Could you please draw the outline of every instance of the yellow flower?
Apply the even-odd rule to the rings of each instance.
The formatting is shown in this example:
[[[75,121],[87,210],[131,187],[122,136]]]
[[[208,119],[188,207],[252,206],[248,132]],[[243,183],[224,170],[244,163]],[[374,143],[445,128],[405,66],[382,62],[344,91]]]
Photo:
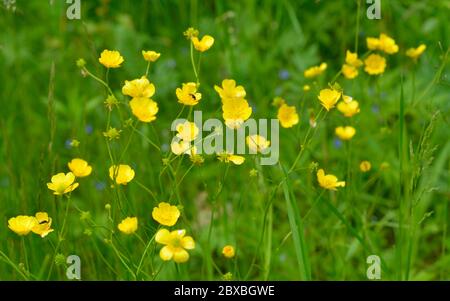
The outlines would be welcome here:
[[[345,63],[349,65],[357,68],[363,65],[362,61],[359,59],[358,60],[358,55],[355,51],[355,53],[350,52],[352,51],[347,50],[346,52],[346,56]]]
[[[227,258],[233,258],[235,255],[235,251],[234,247],[230,245],[227,245],[223,247],[222,252],[223,256]]]
[[[226,99],[243,98],[246,96],[246,92],[243,86],[240,85],[236,86],[236,84],[235,80],[231,79],[224,79],[222,82],[222,87],[215,85],[214,88],[219,95],[221,99]]]
[[[258,135],[252,135],[246,137],[246,142],[250,150],[254,152],[261,152],[263,151],[270,146],[270,141],[266,140],[266,138],[262,136]]]
[[[426,49],[426,45],[425,44],[421,44],[416,48],[411,48],[406,51],[406,55],[416,61]]]
[[[148,51],[142,50],[142,54],[144,59],[149,62],[155,62],[159,58],[161,54],[154,51]]]
[[[377,38],[372,37],[368,37],[366,40],[367,44],[367,48],[370,50],[375,50],[379,49],[380,43],[379,39]]]
[[[352,79],[358,76],[358,71],[356,67],[346,64],[344,64],[341,70],[344,76],[348,79]]]
[[[108,138],[109,140],[118,139],[120,138],[120,134],[122,130],[117,130],[116,128],[110,127],[107,132],[103,132],[104,137]]]
[[[396,44],[395,40],[385,34],[381,33],[379,39],[380,44],[378,48],[388,54],[393,54],[397,52],[398,52],[399,48]]]
[[[153,219],[155,220],[162,225],[167,226],[171,226],[175,225],[177,221],[180,216],[180,212],[178,208],[177,207],[165,202],[161,202],[158,206],[153,208],[152,215]]]
[[[295,125],[299,122],[299,117],[296,111],[296,107],[294,106],[289,106],[286,104],[282,104],[278,111],[277,118],[279,119],[281,126],[285,128],[289,128]]]
[[[35,218],[37,222],[35,226],[32,228],[32,232],[39,235],[43,238],[49,234],[50,233],[54,231],[51,227],[52,222],[52,218],[50,218],[46,212],[38,212],[35,214]]]
[[[211,48],[214,43],[214,39],[212,36],[207,35],[203,36],[201,40],[199,40],[197,36],[192,37],[191,40],[193,44],[195,49],[201,52],[204,52]]]
[[[159,109],[157,103],[151,99],[147,98],[137,97],[131,100],[129,104],[131,108],[133,115],[137,117],[139,121],[146,122],[150,122],[155,120]]]
[[[19,235],[27,235],[38,223],[35,217],[31,216],[29,216],[19,215],[19,216],[11,218],[8,221],[8,227],[14,232]]]
[[[337,105],[337,109],[341,112],[342,112],[345,117],[351,117],[360,112],[359,104],[356,100],[352,100],[349,102],[342,101]]]
[[[185,236],[186,230],[177,230],[170,232],[166,229],[161,229],[156,233],[155,240],[158,243],[165,246],[160,250],[160,258],[165,261],[173,260],[177,263],[183,263],[189,260],[189,254],[186,250],[190,250],[195,248],[195,243],[192,237],[188,236]]]
[[[63,194],[71,192],[79,186],[79,185],[80,184],[75,182],[75,175],[71,172],[66,173],[68,174],[60,173],[57,174],[51,177],[51,183],[47,183],[47,187],[51,190],[53,190],[55,195],[63,195]]]
[[[138,98],[142,97],[144,98],[148,98],[152,97],[155,93],[155,87],[153,83],[150,83],[148,79],[144,76],[140,78],[129,81],[126,80],[124,85],[122,88],[122,94],[130,96],[134,98]]]
[[[119,184],[125,185],[133,179],[135,175],[135,171],[128,165],[119,164],[118,168],[115,164],[109,168],[109,174],[110,178],[118,184],[121,185]]]
[[[327,66],[327,64],[326,63],[322,63],[318,66],[314,66],[309,68],[304,71],[304,76],[307,78],[312,78],[317,76],[321,74],[326,70]]]
[[[198,135],[199,131],[199,130],[195,123],[193,122],[186,121],[183,123],[179,123],[176,127],[177,132],[176,136],[184,141],[189,142],[195,140]]]
[[[246,100],[242,98],[236,98],[232,99],[222,99],[222,109],[223,113],[222,115],[228,128],[235,129],[239,128],[243,123],[246,120],[250,117],[252,113],[252,109]]]
[[[124,60],[120,53],[120,52],[117,51],[103,50],[99,59],[99,62],[103,65],[108,68],[118,68],[122,64]]]
[[[310,90],[310,86],[308,85],[304,85],[303,87],[303,91],[306,92]]]
[[[135,217],[128,217],[124,219],[118,225],[118,229],[123,233],[128,235],[131,234],[132,234],[137,231],[138,225],[138,219]]]
[[[333,89],[327,89],[329,88],[325,89],[322,89],[319,94],[318,98],[324,108],[328,111],[334,107],[338,101],[341,96],[341,92],[338,91]]]
[[[236,165],[240,165],[245,161],[245,157],[239,155],[235,155],[229,152],[226,151],[222,153],[219,153],[217,158],[218,158],[219,161],[227,163],[231,162]]]
[[[186,154],[192,156],[193,156],[197,153],[197,149],[196,146],[193,146],[187,141],[182,140],[178,142],[175,141],[171,143],[171,151],[176,155]]]
[[[362,172],[366,172],[370,171],[371,167],[371,163],[370,162],[365,160],[360,163],[359,167]]]
[[[78,158],[73,158],[68,164],[68,166],[71,171],[75,176],[76,177],[85,177],[90,175],[92,171],[92,167],[88,164],[88,162],[82,159]]]
[[[340,139],[345,140],[349,140],[354,136],[356,132],[355,128],[354,128],[350,126],[346,126],[344,127],[340,126],[335,129],[335,133]]]
[[[364,70],[369,74],[372,75],[376,75],[381,74],[385,71],[386,65],[386,59],[383,57],[379,55],[375,54],[371,54],[365,59],[364,64],[365,62],[365,66]]]
[[[331,174],[325,175],[325,173],[323,169],[319,169],[317,173],[317,179],[319,183],[319,185],[323,188],[331,190],[337,190],[337,187],[345,187],[346,184],[345,181],[338,181],[337,177]]]
[[[187,82],[189,83],[184,83],[182,84],[182,88],[177,88],[176,91],[176,95],[178,99],[178,102],[184,104],[184,105],[193,106],[197,104],[201,98],[202,97],[201,93],[197,93],[197,84],[193,82]]]

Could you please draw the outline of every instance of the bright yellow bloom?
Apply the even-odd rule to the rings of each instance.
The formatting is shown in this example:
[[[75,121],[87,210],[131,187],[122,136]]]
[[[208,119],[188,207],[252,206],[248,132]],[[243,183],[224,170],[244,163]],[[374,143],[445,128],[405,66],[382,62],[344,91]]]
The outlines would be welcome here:
[[[346,53],[345,63],[349,65],[357,68],[361,66],[362,66],[363,62],[359,59],[358,60],[358,55],[355,51],[355,53],[350,52],[352,51],[347,50]]]
[[[366,172],[370,171],[371,167],[371,163],[370,162],[365,160],[360,163],[359,167],[362,172]]]
[[[227,245],[223,247],[222,252],[223,256],[227,258],[233,258],[235,255],[235,251],[234,247],[230,245]]]
[[[345,140],[349,140],[354,136],[356,132],[355,128],[354,128],[350,126],[346,126],[344,127],[340,126],[335,129],[335,133],[340,139]]]
[[[214,39],[212,36],[207,35],[203,36],[201,40],[199,40],[197,36],[192,37],[191,40],[193,44],[195,49],[201,52],[204,52],[211,48],[214,43]]]
[[[368,37],[366,40],[368,49],[371,50],[380,50],[388,54],[393,54],[397,52],[398,52],[399,48],[394,39],[393,39],[385,34],[381,33],[383,34],[380,34],[379,38]]]
[[[327,66],[327,64],[326,63],[322,63],[318,66],[314,66],[309,68],[304,71],[304,76],[307,78],[312,78],[317,76],[321,74],[326,70]]]
[[[144,59],[149,62],[155,62],[159,58],[161,54],[154,51],[146,51],[142,50],[142,54]]]
[[[33,216],[29,216],[19,215],[19,216],[11,218],[8,221],[8,227],[14,232],[19,235],[27,235],[38,223],[35,217]]]
[[[192,106],[197,105],[202,96],[201,93],[197,93],[197,84],[193,82],[187,82],[189,83],[184,83],[182,84],[182,88],[177,88],[176,91],[176,95],[178,99],[178,102],[183,104],[185,105]]]
[[[99,62],[103,65],[108,68],[118,68],[122,64],[124,60],[120,53],[120,52],[117,51],[103,50],[99,59]]]
[[[38,212],[35,214],[35,218],[37,222],[35,226],[32,228],[32,232],[39,235],[43,238],[49,234],[50,233],[54,231],[51,227],[52,222],[52,218],[50,218],[46,212]]]
[[[299,122],[299,117],[296,111],[296,107],[294,106],[289,106],[286,104],[282,104],[278,111],[277,117],[282,127],[287,128],[289,128],[295,125]]]
[[[319,183],[319,185],[323,188],[331,190],[337,190],[337,187],[345,187],[346,184],[345,181],[338,181],[337,177],[331,174],[325,175],[325,173],[323,169],[319,169],[317,173],[317,179]]]
[[[245,157],[239,155],[235,155],[229,152],[226,151],[222,153],[219,153],[217,158],[218,158],[219,161],[227,163],[231,162],[236,165],[240,165],[245,161]]]
[[[375,50],[379,49],[380,45],[380,42],[378,38],[370,37],[369,36],[366,40],[367,44],[367,48],[370,50]]]
[[[136,98],[133,98],[130,102],[129,104],[132,112],[134,116],[136,116],[140,121],[145,122],[151,122],[155,120],[159,109],[157,103],[151,99],[149,98],[145,98],[140,97]]]
[[[154,84],[149,81],[145,76],[140,77],[142,78],[135,79],[130,81],[126,80],[124,85],[122,88],[122,94],[130,96],[134,98],[148,98],[152,97],[155,93],[155,88]]]
[[[51,190],[53,190],[55,195],[63,195],[63,194],[71,192],[79,186],[79,185],[80,184],[75,182],[75,175],[71,172],[66,173],[68,174],[60,173],[57,174],[51,177],[51,183],[47,183],[47,187]]]
[[[261,152],[263,151],[270,146],[270,141],[266,140],[266,138],[262,136],[258,135],[252,135],[246,137],[246,142],[250,150],[254,152]]]
[[[118,168],[115,164],[109,168],[109,174],[110,178],[118,184],[121,185],[126,185],[133,179],[135,175],[135,171],[128,165],[119,164]]]
[[[71,171],[75,176],[76,177],[85,177],[90,175],[92,171],[92,167],[88,164],[88,162],[82,159],[78,158],[73,158],[68,164],[68,166]]]
[[[364,70],[369,74],[372,75],[376,75],[381,74],[385,71],[386,65],[386,59],[383,57],[379,55],[375,54],[371,54],[365,59],[364,64],[365,62],[365,66]]]
[[[191,145],[191,143],[187,141],[182,140],[178,142],[175,141],[171,143],[171,151],[176,155],[186,154],[192,156],[196,155],[197,151],[197,149],[195,145]]]
[[[124,219],[118,225],[118,229],[123,233],[128,235],[131,234],[132,234],[137,231],[138,225],[138,219],[135,217],[128,217]]]
[[[337,105],[337,109],[341,112],[342,112],[345,117],[351,117],[360,112],[359,104],[356,100],[352,100],[349,102],[342,101]]]
[[[331,89],[325,88],[327,89],[322,89],[319,94],[318,98],[324,108],[328,111],[334,107],[338,101],[341,96],[341,92],[337,91],[338,90]]]
[[[176,128],[177,132],[176,136],[184,141],[189,142],[195,140],[198,135],[199,131],[199,130],[195,123],[194,122],[184,121],[186,122],[177,124]]]
[[[426,45],[425,44],[421,44],[416,48],[411,48],[406,51],[406,55],[416,61],[426,49]]]
[[[189,260],[189,254],[186,250],[190,250],[195,248],[195,242],[191,236],[185,236],[186,230],[177,230],[170,232],[166,229],[161,229],[156,233],[155,240],[158,243],[165,246],[160,250],[160,258],[165,261],[173,260],[177,263],[183,263]]]
[[[177,221],[180,216],[180,212],[178,208],[177,207],[165,202],[161,202],[158,206],[153,208],[152,215],[153,219],[157,221],[160,224],[166,226],[171,226],[175,225]]]
[[[243,98],[246,96],[246,92],[243,86],[240,85],[236,86],[236,84],[235,80],[231,79],[224,79],[222,82],[222,87],[215,85],[214,88],[219,95],[221,99],[226,99]]]
[[[348,79],[354,79],[358,74],[358,70],[356,67],[346,64],[344,64],[341,70],[344,76]]]
[[[252,109],[246,100],[242,98],[238,98],[234,99],[222,99],[223,101],[222,109],[223,113],[222,115],[225,122],[228,127],[232,129],[236,129],[240,127],[243,123],[246,120],[250,117],[252,113]]]

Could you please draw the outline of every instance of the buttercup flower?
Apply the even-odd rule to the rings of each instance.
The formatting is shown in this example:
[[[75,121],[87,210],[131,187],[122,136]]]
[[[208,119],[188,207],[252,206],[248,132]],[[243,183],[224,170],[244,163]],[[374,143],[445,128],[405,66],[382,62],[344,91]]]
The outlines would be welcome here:
[[[73,158],[68,164],[68,166],[71,171],[75,176],[76,177],[85,177],[90,175],[92,171],[92,167],[88,164],[88,162],[82,159],[78,158]]]
[[[142,50],[142,54],[144,59],[149,62],[155,62],[159,58],[161,54],[154,51],[148,51]]]
[[[223,256],[227,258],[233,258],[235,255],[235,251],[234,247],[230,245],[227,245],[223,247],[222,252]]]
[[[236,129],[240,127],[243,123],[246,120],[250,117],[252,113],[252,109],[246,100],[242,98],[236,98],[234,99],[222,99],[222,109],[223,113],[222,115],[225,122],[226,126],[232,129]]]
[[[360,112],[359,104],[356,100],[352,100],[349,102],[342,101],[337,105],[337,109],[341,112],[342,112],[345,117],[351,117]]]
[[[385,71],[386,65],[386,59],[383,57],[379,55],[375,54],[371,54],[366,58],[364,62],[365,66],[364,70],[369,74],[372,75],[376,75],[381,74]]]
[[[35,214],[35,218],[37,222],[35,226],[32,228],[32,232],[39,235],[43,238],[49,234],[50,233],[54,231],[51,227],[52,222],[52,218],[50,218],[46,212],[38,212]]]
[[[176,95],[178,99],[178,102],[183,104],[185,105],[192,106],[197,105],[202,96],[201,93],[197,93],[197,84],[193,82],[187,82],[189,83],[184,83],[182,84],[182,88],[177,88],[176,91]]]
[[[149,98],[136,97],[131,100],[129,104],[132,112],[134,116],[136,116],[140,121],[145,122],[150,122],[155,120],[159,109],[157,103],[151,99]]]
[[[63,195],[63,194],[71,192],[79,186],[79,185],[80,184],[75,182],[75,175],[71,172],[66,173],[68,174],[60,173],[57,174],[51,177],[51,183],[47,183],[47,187],[51,190],[53,190],[55,195]]]
[[[415,61],[417,60],[426,49],[426,45],[425,44],[421,44],[416,48],[410,48],[406,51],[406,55],[411,58]]]
[[[346,64],[344,64],[341,70],[344,76],[348,79],[352,79],[356,77],[357,77],[358,73],[358,69],[356,67]]]
[[[319,169],[317,173],[317,179],[321,187],[330,190],[337,190],[337,187],[345,187],[345,181],[338,181],[337,177],[331,174],[325,175],[325,173],[323,169]]]
[[[270,146],[270,141],[266,140],[266,138],[262,136],[258,135],[252,135],[246,137],[246,142],[250,150],[254,152],[261,152],[263,151]]]
[[[156,233],[155,240],[158,243],[165,246],[160,250],[160,258],[165,261],[173,260],[177,263],[183,263],[189,260],[189,254],[186,250],[190,250],[195,248],[195,243],[192,237],[188,236],[185,236],[186,230],[177,230],[170,232],[166,229],[161,229]]]
[[[367,37],[369,38],[366,38],[367,48],[370,50],[375,50],[379,49],[380,43],[380,42],[378,38],[371,37]]]
[[[214,43],[214,39],[212,36],[207,35],[203,36],[201,40],[199,40],[197,36],[192,37],[191,40],[193,44],[195,49],[201,52],[204,52],[211,48]]]
[[[125,185],[133,179],[135,175],[135,171],[128,165],[119,164],[118,168],[115,164],[109,168],[109,174],[110,178],[118,184],[121,185]]]
[[[122,64],[124,60],[120,53],[117,51],[103,50],[99,59],[99,62],[103,65],[108,68],[118,68]]]
[[[245,157],[239,155],[235,155],[229,152],[226,151],[222,153],[219,153],[217,158],[218,158],[219,161],[227,163],[231,162],[236,165],[240,165],[245,161]]]
[[[328,111],[335,106],[341,96],[341,92],[337,91],[338,90],[331,89],[325,88],[327,89],[322,89],[319,94],[318,98],[324,108]]]
[[[381,33],[379,37],[379,38],[368,37],[366,40],[368,49],[371,50],[380,50],[388,54],[393,54],[397,52],[398,52],[399,48],[394,39],[385,34]]]
[[[289,106],[286,104],[282,104],[284,105],[281,105],[278,111],[277,117],[282,127],[287,128],[289,128],[295,125],[299,122],[299,117],[296,111],[296,107],[294,106]]]
[[[362,172],[366,172],[370,171],[371,167],[371,163],[370,162],[365,160],[360,163],[359,167]]]
[[[165,202],[161,202],[158,206],[153,208],[152,215],[153,219],[162,225],[167,226],[171,226],[175,225],[177,221],[180,216],[180,212],[178,208],[177,207]]]
[[[145,76],[140,77],[142,78],[135,79],[130,81],[126,80],[124,85],[122,88],[122,94],[130,96],[134,98],[148,98],[152,97],[155,93],[155,88],[154,84],[149,81]]]
[[[246,96],[246,92],[243,86],[240,85],[236,86],[236,84],[235,80],[231,79],[224,79],[222,82],[222,87],[220,87],[216,85],[214,87],[215,90],[219,95],[221,99],[226,99],[243,98]]]
[[[199,131],[199,130],[195,123],[193,122],[186,121],[183,123],[179,123],[176,127],[177,132],[176,136],[181,139],[188,142],[195,140],[198,135]]]
[[[138,225],[138,219],[135,217],[128,217],[124,219],[118,225],[118,230],[127,235],[132,234],[137,231]]]
[[[349,140],[354,136],[356,132],[355,128],[354,128],[350,126],[346,126],[344,127],[340,126],[335,129],[335,133],[340,139],[345,140]]]
[[[38,223],[35,217],[33,216],[29,216],[19,215],[19,216],[11,218],[8,221],[8,227],[14,232],[19,235],[27,235]]]
[[[362,66],[363,62],[359,59],[358,58],[358,54],[356,53],[352,53],[351,51],[347,50],[346,53],[345,63],[349,65],[357,68],[361,66]]]
[[[307,78],[312,78],[317,76],[321,74],[326,70],[327,66],[327,64],[326,63],[322,63],[318,66],[314,66],[309,68],[304,71],[304,76]]]
[[[178,142],[175,141],[171,143],[171,151],[176,155],[186,154],[192,156],[193,156],[197,153],[197,149],[196,146],[191,145],[191,143],[187,141],[182,140]]]

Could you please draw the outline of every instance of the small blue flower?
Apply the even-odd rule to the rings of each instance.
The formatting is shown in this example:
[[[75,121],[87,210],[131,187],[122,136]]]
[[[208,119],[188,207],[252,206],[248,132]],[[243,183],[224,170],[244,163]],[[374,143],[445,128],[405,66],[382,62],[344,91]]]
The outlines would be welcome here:
[[[289,71],[285,69],[281,69],[283,70],[280,70],[278,75],[281,80],[285,80],[289,79],[290,75]]]
[[[92,134],[93,130],[93,126],[91,124],[87,124],[85,127],[85,131],[88,135]]]
[[[99,181],[95,183],[95,188],[99,191],[101,191],[105,189],[106,187],[106,183],[102,181]]]
[[[342,146],[342,141],[340,139],[336,138],[334,138],[333,143],[334,147],[337,149],[341,148]]]
[[[67,149],[71,149],[72,147],[72,139],[67,139],[65,142],[65,146]]]

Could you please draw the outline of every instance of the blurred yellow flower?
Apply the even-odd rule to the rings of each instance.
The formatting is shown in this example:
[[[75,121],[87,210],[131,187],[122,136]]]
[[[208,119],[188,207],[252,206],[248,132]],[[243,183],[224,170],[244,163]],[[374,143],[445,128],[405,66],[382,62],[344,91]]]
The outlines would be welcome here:
[[[266,138],[262,136],[258,135],[254,134],[256,135],[251,135],[246,137],[246,142],[250,150],[254,152],[261,152],[263,151],[270,146],[270,141],[266,140]]]
[[[176,136],[184,141],[189,142],[194,140],[198,137],[199,130],[195,123],[194,122],[184,121],[186,122],[177,124],[176,129],[177,133]]]
[[[138,221],[137,217],[128,217],[124,219],[118,224],[118,230],[127,235],[132,234],[137,231],[138,227]]]
[[[35,226],[32,228],[32,232],[39,235],[43,238],[49,234],[50,233],[54,231],[51,227],[52,222],[52,218],[50,218],[46,212],[38,212],[35,214],[35,218],[37,222]]]
[[[425,44],[421,44],[416,48],[410,48],[406,51],[406,55],[416,61],[426,49],[426,45]]]
[[[140,77],[142,78],[135,79],[130,81],[126,80],[124,85],[122,88],[122,94],[130,96],[134,98],[148,98],[152,97],[155,93],[155,88],[154,84],[149,81],[145,76]]]
[[[121,185],[126,185],[133,179],[135,175],[135,171],[128,165],[126,165],[120,164],[119,166],[115,165],[111,166],[109,169],[109,174],[110,178],[118,184]]]
[[[359,104],[356,100],[352,100],[349,102],[342,101],[337,105],[337,109],[341,112],[342,112],[345,117],[351,117],[360,112]]]
[[[319,94],[318,98],[324,108],[328,111],[334,107],[338,101],[341,96],[341,92],[337,91],[338,90],[331,89],[325,88],[327,89],[322,89]]]
[[[345,140],[349,140],[354,136],[356,132],[355,128],[354,128],[350,126],[343,126],[345,127],[340,126],[335,129],[335,133],[340,139]]]
[[[370,162],[365,160],[360,163],[359,167],[362,172],[366,172],[370,171],[371,167],[371,163]]]
[[[108,68],[118,68],[122,64],[124,60],[120,53],[121,52],[106,50],[105,48],[101,54],[100,58],[98,59],[101,64]]]
[[[281,97],[278,96],[273,99],[272,104],[273,106],[278,108],[282,106],[282,105],[286,103],[285,99],[284,99]]]
[[[155,62],[159,58],[161,54],[154,51],[148,51],[142,50],[142,54],[144,59],[149,62]]]
[[[277,117],[282,127],[287,128],[289,128],[299,123],[299,117],[296,111],[296,107],[294,106],[289,106],[286,104],[282,104],[284,105],[281,105],[278,111]]]
[[[197,149],[196,146],[192,145],[191,144],[191,143],[187,141],[182,140],[178,142],[175,141],[171,143],[171,151],[176,155],[186,154],[192,156],[193,156],[197,153]]]
[[[160,251],[160,258],[165,261],[173,260],[177,263],[183,263],[189,260],[189,254],[186,250],[190,250],[195,248],[195,242],[191,236],[185,236],[186,230],[177,230],[170,232],[166,229],[160,229],[156,234],[155,241],[160,244],[164,245]]]
[[[227,163],[231,162],[236,165],[240,165],[245,161],[245,157],[239,155],[235,155],[229,152],[225,151],[226,152],[219,153],[217,158],[218,158],[219,161]]]
[[[136,116],[140,121],[145,122],[151,122],[155,120],[159,109],[157,103],[151,99],[149,98],[136,97],[131,100],[129,104],[132,112],[134,116]]]
[[[103,132],[104,137],[108,138],[109,140],[118,139],[120,138],[120,134],[122,130],[118,130],[115,128],[111,127],[105,132]]]
[[[158,203],[158,207],[154,207],[152,212],[152,216],[154,220],[158,222],[160,224],[166,226],[171,226],[175,225],[177,221],[180,216],[180,212],[178,208],[177,207],[165,202]]]
[[[222,252],[223,256],[227,258],[233,258],[235,255],[235,250],[233,246],[231,245],[227,245],[223,247]]]
[[[29,216],[19,215],[8,220],[8,227],[14,232],[19,235],[27,235],[38,223],[35,217],[33,216]]]
[[[368,37],[366,40],[368,49],[371,50],[380,50],[388,54],[393,54],[397,52],[398,52],[399,48],[394,39],[383,33],[381,33],[379,37],[380,38]]]
[[[192,37],[191,40],[193,44],[195,49],[201,52],[205,52],[206,51],[212,47],[214,43],[214,39],[212,36],[206,35],[205,36],[204,35],[200,41],[197,36]]]
[[[317,179],[321,187],[330,190],[337,190],[337,187],[345,187],[346,184],[345,181],[338,181],[337,177],[331,174],[329,174],[325,175],[325,173],[323,169],[319,169],[317,173]]]
[[[367,47],[370,50],[375,50],[379,49],[380,43],[379,39],[377,38],[372,37],[368,37],[367,39],[366,37]]]
[[[203,156],[195,154],[191,154],[190,159],[191,162],[195,165],[201,165],[203,162],[204,164],[204,160]]]
[[[304,85],[303,88],[304,93],[305,92],[310,91],[310,89],[311,89],[309,85]]]
[[[376,75],[381,74],[385,71],[386,65],[386,59],[383,57],[379,55],[375,54],[371,54],[366,58],[364,62],[365,66],[364,70],[369,74],[372,75]]]
[[[55,195],[63,195],[63,194],[71,192],[79,186],[79,185],[80,184],[75,182],[75,175],[71,172],[66,173],[68,174],[60,173],[57,174],[51,177],[51,183],[47,183],[47,187],[51,190],[53,190]]]
[[[314,66],[309,68],[304,71],[304,77],[308,78],[312,78],[317,76],[321,74],[326,70],[327,66],[327,64],[326,63],[322,63],[318,66]]]
[[[222,82],[222,87],[220,87],[216,85],[214,87],[215,90],[219,95],[221,99],[226,99],[243,98],[246,96],[246,92],[243,86],[240,85],[236,86],[236,84],[235,80],[231,79],[224,79]]]
[[[350,52],[352,51],[347,50],[346,53],[345,63],[349,65],[357,68],[361,66],[362,66],[363,62],[359,59],[358,60],[358,55],[355,51],[355,53]]]
[[[85,177],[90,175],[92,171],[92,167],[88,164],[88,162],[82,159],[78,158],[73,158],[68,164],[68,166],[70,170],[75,176],[76,177]]]
[[[344,76],[348,79],[353,79],[358,76],[358,71],[356,67],[346,64],[344,64],[341,70]]]
[[[240,127],[243,123],[246,120],[250,117],[252,113],[252,109],[246,100],[242,98],[235,98],[233,99],[222,99],[222,109],[223,113],[222,116],[225,121],[226,126],[232,129],[236,129]]]
[[[178,102],[183,104],[185,105],[192,106],[197,105],[202,96],[201,93],[197,93],[197,84],[193,82],[187,82],[189,83],[184,83],[182,84],[182,88],[177,88],[176,91],[176,95],[178,99]]]

